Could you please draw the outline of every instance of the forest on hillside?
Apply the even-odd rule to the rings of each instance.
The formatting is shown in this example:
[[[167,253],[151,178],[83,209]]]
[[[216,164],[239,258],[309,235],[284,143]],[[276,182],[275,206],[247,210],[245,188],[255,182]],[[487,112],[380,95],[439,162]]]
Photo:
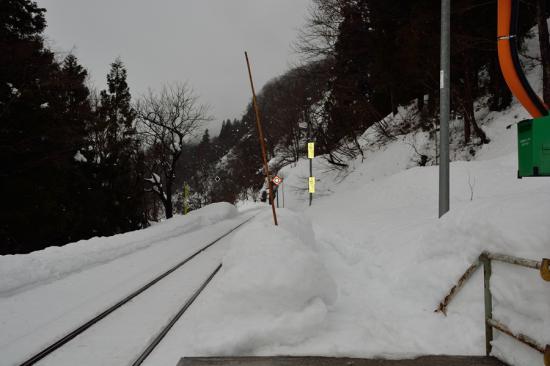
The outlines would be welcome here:
[[[244,106],[243,118],[223,121],[219,136],[212,136],[201,126],[212,118],[189,85],[176,82],[138,98],[132,97],[123,60],[114,59],[103,90],[95,90],[86,84],[88,73],[73,54],[61,56],[48,49],[44,40],[45,10],[30,0],[3,0],[0,5],[0,185],[3,199],[0,211],[0,254],[23,253],[97,236],[106,236],[147,227],[152,222],[215,202],[257,198],[264,184],[253,106]],[[439,101],[439,24],[440,2],[435,0],[400,1],[368,0],[312,0],[308,18],[294,45],[295,51],[301,54],[302,63],[267,83],[257,95],[273,172],[307,155],[307,141],[316,141],[318,151],[334,169],[345,169],[348,158],[366,154],[358,140],[365,130],[373,126],[387,138],[419,129],[429,131],[437,129]],[[499,70],[496,48],[496,21],[497,1],[457,0],[452,2],[452,114],[463,121],[463,145],[474,146],[490,142],[475,116],[475,101],[484,96],[490,110],[500,111],[507,108],[513,100]],[[521,1],[519,43],[532,36],[528,29],[538,26],[541,58],[530,61],[543,64],[544,101],[550,104],[550,45],[547,21],[550,4],[545,0]],[[384,123],[384,117],[397,113],[399,106],[415,104],[416,117],[391,128]],[[189,187],[190,197],[184,197],[185,186]]]

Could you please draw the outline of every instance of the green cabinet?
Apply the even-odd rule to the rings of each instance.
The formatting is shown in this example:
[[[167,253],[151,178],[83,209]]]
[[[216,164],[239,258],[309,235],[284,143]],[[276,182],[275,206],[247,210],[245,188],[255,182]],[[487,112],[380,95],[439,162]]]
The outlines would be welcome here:
[[[518,174],[518,178],[540,176],[550,176],[550,115],[545,117],[529,120],[525,120],[518,123],[518,159],[519,165]]]

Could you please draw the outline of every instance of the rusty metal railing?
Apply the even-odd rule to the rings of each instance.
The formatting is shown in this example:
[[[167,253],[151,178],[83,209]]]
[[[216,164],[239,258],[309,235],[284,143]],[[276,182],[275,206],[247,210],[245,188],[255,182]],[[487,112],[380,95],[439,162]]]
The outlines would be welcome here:
[[[448,306],[465,284],[482,265],[484,272],[484,293],[485,315],[486,355],[489,356],[492,350],[493,332],[494,329],[514,338],[542,354],[544,358],[545,366],[550,366],[550,345],[544,346],[530,337],[520,333],[516,333],[511,330],[504,324],[493,318],[492,296],[490,286],[490,281],[492,274],[492,261],[496,261],[538,270],[543,280],[550,281],[550,259],[545,259],[538,261],[521,258],[502,254],[487,252],[481,254],[459,279],[456,285],[452,287],[450,291],[440,303],[435,311],[447,315],[447,310]]]

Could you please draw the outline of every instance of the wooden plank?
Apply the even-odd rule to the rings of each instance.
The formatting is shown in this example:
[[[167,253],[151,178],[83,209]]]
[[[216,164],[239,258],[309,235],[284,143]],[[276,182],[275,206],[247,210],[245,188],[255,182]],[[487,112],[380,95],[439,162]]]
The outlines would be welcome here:
[[[370,359],[316,357],[214,357],[182,358],[176,366],[285,366],[507,366],[495,358],[487,357],[459,356],[426,356],[414,359],[402,360],[392,360]]]

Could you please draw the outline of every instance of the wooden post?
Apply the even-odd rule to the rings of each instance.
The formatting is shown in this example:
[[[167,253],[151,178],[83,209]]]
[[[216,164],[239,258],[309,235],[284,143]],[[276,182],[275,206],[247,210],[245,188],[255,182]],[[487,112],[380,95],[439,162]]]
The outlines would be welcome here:
[[[308,148],[309,168],[310,178],[313,177],[313,157],[309,155],[309,144],[312,143],[312,129],[311,122],[309,118],[309,114],[307,115],[307,119],[308,133],[307,131],[308,137],[307,139],[308,143]],[[312,206],[313,195],[310,191],[309,196],[309,206]]]
[[[484,293],[485,315],[485,322],[486,344],[486,355],[490,356],[492,349],[491,343],[493,339],[493,328],[489,321],[492,320],[492,296],[490,288],[490,282],[492,271],[491,259],[484,253],[480,258],[484,268]]]
[[[264,168],[264,172],[268,183],[269,195],[269,201],[271,205],[272,209],[274,223],[277,227],[278,223],[274,202],[273,191],[273,183],[271,180],[267,158],[266,148],[263,133],[257,101],[253,80],[252,75],[250,63],[247,52],[245,50],[245,54],[253,98],[253,106],[255,111],[257,126],[258,133],[262,155]]]

